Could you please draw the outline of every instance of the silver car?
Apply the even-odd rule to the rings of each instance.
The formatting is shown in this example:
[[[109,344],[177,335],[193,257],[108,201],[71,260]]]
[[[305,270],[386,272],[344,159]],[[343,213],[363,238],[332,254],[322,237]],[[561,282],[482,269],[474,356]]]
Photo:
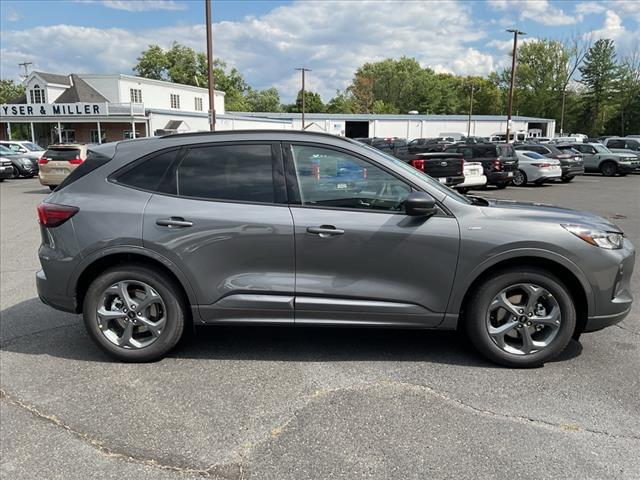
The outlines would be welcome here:
[[[536,152],[524,150],[516,150],[518,161],[518,170],[515,174],[513,180],[513,186],[524,186],[528,183],[533,183],[537,185],[561,179],[562,175],[562,170],[560,161],[546,157]]]
[[[327,134],[287,131],[233,131],[179,134],[92,146],[86,159],[37,209],[43,237],[38,256],[43,268],[35,275],[40,299],[60,310],[83,313],[86,328],[96,344],[119,360],[132,362],[151,361],[166,355],[191,325],[237,324],[351,326],[461,330],[488,360],[514,367],[538,366],[562,352],[571,338],[615,324],[629,313],[632,302],[630,280],[634,264],[635,249],[616,225],[594,214],[550,206],[463,196],[398,159],[358,142]]]

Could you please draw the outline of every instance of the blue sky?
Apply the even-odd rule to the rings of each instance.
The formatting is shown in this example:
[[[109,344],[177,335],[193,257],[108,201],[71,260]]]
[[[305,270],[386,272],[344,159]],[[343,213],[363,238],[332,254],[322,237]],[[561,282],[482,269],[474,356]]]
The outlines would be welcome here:
[[[567,39],[572,36],[582,38],[613,37],[622,56],[640,47],[640,9],[636,0],[595,1],[512,0],[382,1],[235,1],[213,0],[214,54],[240,70],[254,88],[277,87],[284,101],[291,101],[300,85],[294,67],[304,65],[314,70],[308,76],[310,88],[320,92],[325,101],[348,84],[356,68],[364,62],[405,55],[417,58],[423,66],[459,74],[485,75],[506,65],[511,41],[504,29],[515,26],[527,33],[527,41],[543,38]],[[18,62],[32,61],[35,69],[57,73],[130,73],[138,54],[152,42],[166,47],[174,40],[201,50],[205,48],[204,5],[202,0],[128,0],[26,1],[2,0],[0,4],[0,77],[18,79]]]

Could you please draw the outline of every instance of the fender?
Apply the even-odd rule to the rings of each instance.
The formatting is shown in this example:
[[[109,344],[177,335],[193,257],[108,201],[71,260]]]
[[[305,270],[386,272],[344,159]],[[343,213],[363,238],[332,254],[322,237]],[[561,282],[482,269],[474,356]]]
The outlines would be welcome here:
[[[587,309],[589,315],[593,315],[595,310],[595,302],[593,292],[585,274],[575,263],[563,256],[549,250],[533,248],[518,248],[502,252],[489,258],[477,266],[463,279],[456,279],[454,286],[454,291],[449,302],[447,309],[447,314],[459,314],[462,302],[469,288],[476,279],[490,268],[506,260],[525,257],[534,257],[541,258],[552,261],[564,267],[568,270],[577,278],[585,293],[587,300]]]
[[[165,257],[154,251],[146,249],[141,246],[131,245],[116,245],[95,251],[83,258],[81,262],[77,265],[69,279],[67,285],[67,293],[75,297],[75,288],[79,278],[84,271],[92,264],[96,261],[107,256],[117,254],[135,254],[147,257],[160,263],[169,269],[177,278],[183,287],[191,305],[196,305],[197,303],[194,291],[192,286],[184,272],[172,262]]]

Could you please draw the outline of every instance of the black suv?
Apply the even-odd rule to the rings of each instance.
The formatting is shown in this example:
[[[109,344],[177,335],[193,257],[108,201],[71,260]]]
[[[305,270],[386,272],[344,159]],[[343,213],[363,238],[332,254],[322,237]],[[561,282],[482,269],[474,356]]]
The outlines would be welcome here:
[[[355,140],[373,147],[377,149],[395,156],[403,155],[408,153],[408,147],[406,139],[395,137],[369,137],[367,138],[355,138]]]
[[[465,161],[481,162],[486,176],[488,185],[494,185],[500,189],[504,188],[512,183],[513,178],[518,169],[518,160],[513,146],[504,144],[500,145],[489,143],[478,143],[476,144],[463,144],[453,145],[447,148],[445,152],[452,153],[456,152],[462,154]]]
[[[553,145],[547,144],[528,144],[520,144],[513,147],[517,150],[523,150],[536,152],[548,158],[556,159],[560,161],[562,170],[562,175],[561,180],[565,183],[571,182],[575,176],[584,174],[584,163],[582,156],[579,152],[564,151]]]

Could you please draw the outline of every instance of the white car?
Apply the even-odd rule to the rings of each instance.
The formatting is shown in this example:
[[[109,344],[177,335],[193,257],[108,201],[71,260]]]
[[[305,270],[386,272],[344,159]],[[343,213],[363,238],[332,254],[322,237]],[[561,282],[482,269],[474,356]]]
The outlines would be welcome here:
[[[464,176],[464,182],[455,186],[461,193],[465,193],[472,187],[480,187],[486,185],[487,179],[484,174],[482,162],[464,162],[463,172]]]
[[[558,160],[546,157],[536,152],[524,150],[516,150],[518,161],[518,170],[515,174],[512,182],[514,186],[524,186],[528,183],[533,183],[540,185],[546,182],[553,181],[562,177],[562,170],[560,161]]]
[[[15,152],[21,154],[22,157],[24,157],[35,160],[39,160],[45,152],[45,149],[34,143],[29,141],[17,140],[4,140],[0,142],[0,143]]]

